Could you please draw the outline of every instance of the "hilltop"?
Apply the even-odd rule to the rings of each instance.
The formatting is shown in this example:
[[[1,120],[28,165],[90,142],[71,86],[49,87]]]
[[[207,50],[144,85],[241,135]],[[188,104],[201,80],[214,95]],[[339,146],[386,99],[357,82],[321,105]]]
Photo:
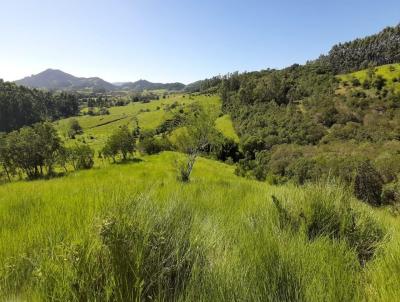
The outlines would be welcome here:
[[[34,75],[15,81],[16,84],[32,88],[38,88],[50,90],[75,91],[110,92],[108,91],[122,90],[138,92],[141,92],[145,90],[153,90],[164,89],[168,91],[179,91],[185,88],[185,85],[181,83],[153,83],[145,80],[141,80],[134,82],[119,83],[113,84],[103,80],[103,79],[96,77],[87,78],[77,77],[59,70],[48,69],[38,74]]]

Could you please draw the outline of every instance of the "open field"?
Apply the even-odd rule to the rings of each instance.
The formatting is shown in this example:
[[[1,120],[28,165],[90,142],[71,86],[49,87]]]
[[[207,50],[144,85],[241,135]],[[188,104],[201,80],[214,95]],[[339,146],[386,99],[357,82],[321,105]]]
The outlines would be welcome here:
[[[189,104],[199,103],[217,116],[221,113],[221,106],[219,96],[187,96],[179,95],[173,95],[166,99],[155,100],[148,103],[130,103],[129,105],[109,108],[110,115],[92,116],[87,115],[75,117],[83,129],[84,134],[76,137],[79,140],[83,140],[98,151],[103,146],[107,138],[114,130],[123,125],[127,125],[131,128],[136,127],[136,122],[142,130],[154,130],[165,120],[172,117],[174,112],[185,109]],[[228,116],[216,119],[216,128],[228,137],[238,140],[237,136],[233,129],[232,122]],[[68,122],[71,118],[56,121],[57,128],[67,141],[67,143],[74,143],[74,140],[69,140],[65,134],[68,126]]]
[[[308,186],[301,188],[293,186],[273,186],[233,176],[233,166],[201,158],[196,164],[191,183],[183,184],[176,180],[175,160],[182,155],[167,151],[159,155],[143,157],[134,162],[74,173],[62,178],[45,181],[18,182],[0,186],[0,296],[23,301],[46,300],[64,301],[153,300],[209,301],[395,301],[400,294],[398,285],[400,273],[400,225],[397,217],[392,217],[386,209],[375,210],[355,200],[339,186],[334,184]],[[355,223],[350,234],[345,233],[346,217],[345,213],[350,213]],[[374,251],[372,258],[359,262],[360,252]],[[273,195],[279,201],[276,206],[272,201]]]

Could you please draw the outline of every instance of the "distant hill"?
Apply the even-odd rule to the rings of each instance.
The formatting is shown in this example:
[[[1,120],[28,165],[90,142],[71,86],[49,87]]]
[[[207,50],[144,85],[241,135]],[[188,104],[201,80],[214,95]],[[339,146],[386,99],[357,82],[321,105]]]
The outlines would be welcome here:
[[[186,85],[176,82],[178,83],[153,83],[146,80],[140,80],[135,82],[119,83],[118,88],[124,90],[140,91],[149,90],[154,90],[163,89],[171,91],[179,91],[183,90],[186,86]]]
[[[32,88],[38,88],[52,90],[80,90],[84,89],[101,90],[114,90],[115,86],[112,84],[101,79],[97,77],[87,78],[82,78],[71,75],[60,70],[48,69],[38,74],[15,81],[16,84]]]
[[[154,83],[144,80],[140,80],[135,82],[117,83],[113,84],[96,77],[87,78],[77,77],[59,70],[52,69],[48,69],[38,74],[34,75],[15,81],[16,84],[32,88],[37,88],[51,90],[73,91],[80,90],[103,91],[126,90],[140,92],[146,90],[153,90],[164,89],[170,91],[178,91],[183,90],[186,86],[181,83]]]

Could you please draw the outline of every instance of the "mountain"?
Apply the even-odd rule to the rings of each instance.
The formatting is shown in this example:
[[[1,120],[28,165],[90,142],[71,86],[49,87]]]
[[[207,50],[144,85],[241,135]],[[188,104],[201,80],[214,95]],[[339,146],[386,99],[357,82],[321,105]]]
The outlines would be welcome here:
[[[141,80],[134,82],[117,83],[113,84],[96,77],[87,78],[77,77],[59,70],[52,69],[48,69],[38,74],[34,75],[15,81],[16,84],[32,88],[38,88],[50,90],[58,90],[69,91],[82,90],[103,91],[124,90],[140,92],[146,90],[165,89],[171,91],[179,91],[184,89],[185,85],[181,83],[153,83],[145,80]]]
[[[146,80],[140,80],[135,82],[119,83],[119,89],[126,90],[138,91],[138,92],[146,90],[152,90],[165,89],[171,91],[178,91],[182,90],[186,87],[184,84],[176,82],[177,83],[153,83]]]
[[[15,81],[16,84],[32,88],[39,88],[51,90],[80,90],[84,89],[101,90],[107,90],[107,91],[116,89],[114,85],[101,79],[97,77],[85,78],[76,77],[60,70],[48,69],[38,74],[30,76],[20,80]]]

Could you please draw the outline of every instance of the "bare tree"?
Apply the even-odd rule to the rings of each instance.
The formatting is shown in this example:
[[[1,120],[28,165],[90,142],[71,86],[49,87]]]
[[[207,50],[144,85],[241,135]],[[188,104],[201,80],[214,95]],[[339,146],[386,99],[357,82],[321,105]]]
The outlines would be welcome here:
[[[179,175],[178,177],[182,182],[190,182],[190,176],[197,158],[201,153],[209,149],[216,134],[216,131],[214,127],[214,123],[215,119],[212,114],[208,113],[200,106],[192,107],[191,113],[187,117],[185,121],[184,127],[179,130],[181,130],[177,135],[175,144],[178,150],[186,154],[186,159],[177,163]]]

